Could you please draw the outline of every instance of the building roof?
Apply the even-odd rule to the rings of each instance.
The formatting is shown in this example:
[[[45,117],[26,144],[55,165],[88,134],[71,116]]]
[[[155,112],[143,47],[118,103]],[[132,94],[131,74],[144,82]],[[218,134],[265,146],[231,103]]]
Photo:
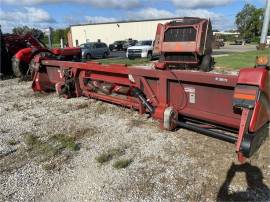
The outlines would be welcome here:
[[[136,20],[127,20],[119,21],[107,22],[93,23],[89,23],[75,24],[69,26],[71,27],[79,26],[92,25],[96,25],[111,24],[129,23],[136,22],[141,22],[154,21],[169,20],[174,20],[183,18],[185,17],[174,17],[170,18],[164,18],[152,19]],[[191,18],[193,18],[192,16]],[[194,18],[196,18],[195,16]]]

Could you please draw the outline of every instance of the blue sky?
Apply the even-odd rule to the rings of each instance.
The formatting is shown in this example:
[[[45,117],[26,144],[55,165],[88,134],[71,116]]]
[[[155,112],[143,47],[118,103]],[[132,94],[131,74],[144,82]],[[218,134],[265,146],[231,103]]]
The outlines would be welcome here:
[[[42,29],[44,29],[50,26],[54,28],[61,28],[69,26],[71,24],[105,22],[113,21],[146,19],[174,17],[193,16],[208,18],[210,17],[213,23],[214,27],[220,30],[226,30],[234,28],[234,18],[237,12],[243,7],[245,3],[250,3],[258,7],[265,7],[265,0],[0,0],[0,23],[4,32],[9,32],[15,26],[25,25]]]

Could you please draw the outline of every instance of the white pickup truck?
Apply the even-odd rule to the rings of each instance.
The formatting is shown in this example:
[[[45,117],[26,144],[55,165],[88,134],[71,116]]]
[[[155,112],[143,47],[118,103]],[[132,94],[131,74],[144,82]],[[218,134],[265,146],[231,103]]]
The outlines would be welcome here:
[[[126,57],[130,59],[139,58],[146,58],[152,59],[153,47],[153,41],[151,40],[142,40],[144,41],[139,41],[133,46],[128,48],[126,53]]]

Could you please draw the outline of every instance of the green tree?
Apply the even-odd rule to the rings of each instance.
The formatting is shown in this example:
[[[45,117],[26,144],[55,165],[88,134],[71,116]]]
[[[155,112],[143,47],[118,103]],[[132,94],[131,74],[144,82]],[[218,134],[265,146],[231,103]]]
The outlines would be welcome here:
[[[63,37],[65,44],[67,41],[67,34],[70,29],[71,28],[66,28],[64,29],[59,29],[53,30],[52,35],[52,42],[55,44],[60,44],[61,37],[62,39]]]
[[[42,40],[44,38],[44,34],[41,30],[34,28],[30,28],[27,26],[22,26],[20,27],[15,27],[12,29],[12,33],[14,34],[23,35],[30,33],[36,38]]]
[[[259,36],[261,32],[262,22],[263,24],[263,19],[264,9],[260,8],[258,9],[254,6],[250,4],[245,4],[245,5],[241,11],[236,15],[235,23],[240,33],[241,37],[246,38],[251,38],[253,39]]]

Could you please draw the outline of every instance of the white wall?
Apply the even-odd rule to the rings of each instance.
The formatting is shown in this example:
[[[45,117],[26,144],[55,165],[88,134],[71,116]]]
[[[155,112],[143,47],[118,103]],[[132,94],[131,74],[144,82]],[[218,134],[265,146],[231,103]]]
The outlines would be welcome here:
[[[76,46],[76,40],[78,40],[79,44],[85,43],[88,39],[89,42],[96,42],[99,38],[103,42],[108,44],[112,43],[117,40],[124,40],[130,38],[138,40],[154,40],[156,31],[157,23],[162,23],[163,24],[171,20],[155,20],[151,21],[147,21],[119,23],[99,24],[86,25],[78,26],[71,26],[71,31],[72,35],[73,45]]]

